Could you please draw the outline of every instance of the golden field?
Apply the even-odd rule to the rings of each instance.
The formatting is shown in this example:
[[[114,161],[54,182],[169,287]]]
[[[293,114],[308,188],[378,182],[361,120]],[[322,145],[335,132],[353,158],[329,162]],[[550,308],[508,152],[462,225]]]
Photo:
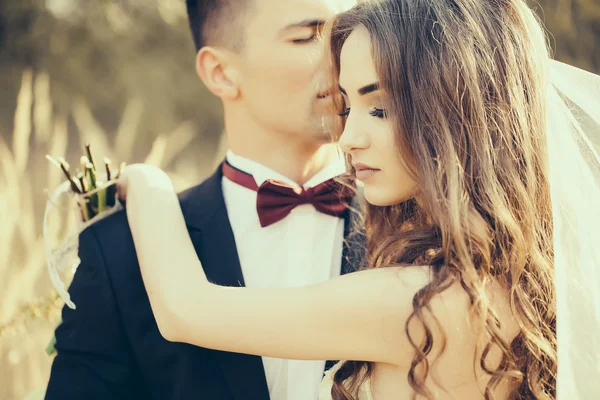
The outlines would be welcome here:
[[[179,189],[197,184],[212,171],[224,153],[220,105],[204,89],[195,75],[193,46],[188,32],[183,0],[133,0],[86,2],[82,0],[8,0],[0,3],[0,400],[20,400],[46,384],[52,359],[44,352],[59,318],[62,302],[56,299],[47,273],[42,228],[42,220],[48,190],[54,190],[62,180],[62,173],[45,160],[44,155],[64,156],[72,164],[76,164],[85,144],[91,143],[97,159],[106,156],[117,162],[148,162],[167,169]],[[596,72],[600,72],[600,0],[541,0],[531,5],[537,9],[553,35],[552,44],[558,59]],[[51,222],[51,236],[59,238],[76,226],[73,217],[61,218],[55,215]]]

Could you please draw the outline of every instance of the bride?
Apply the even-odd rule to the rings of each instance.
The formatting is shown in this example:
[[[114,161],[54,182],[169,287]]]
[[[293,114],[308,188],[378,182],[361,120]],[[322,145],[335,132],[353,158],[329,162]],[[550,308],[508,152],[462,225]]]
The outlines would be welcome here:
[[[520,0],[385,0],[366,2],[337,17],[329,32],[333,65],[340,92],[340,118],[345,126],[338,142],[352,166],[349,170],[362,182],[367,203],[364,211],[369,254],[367,269],[317,285],[284,289],[221,287],[208,282],[187,231],[171,182],[162,171],[142,164],[128,167],[120,184],[144,282],[159,329],[166,339],[221,350],[282,358],[343,360],[325,374],[320,399],[551,399],[557,396],[557,358],[567,379],[558,392],[562,399],[598,398],[598,362],[596,332],[574,333],[577,321],[565,316],[561,335],[561,314],[557,319],[557,298],[569,291],[557,278],[586,280],[577,263],[569,265],[569,275],[559,271],[558,263],[569,264],[569,251],[584,249],[586,227],[598,224],[597,180],[584,178],[595,171],[573,169],[582,162],[575,139],[570,139],[574,122],[557,129],[564,121],[549,105],[565,103],[549,86],[550,63],[543,32],[530,9]],[[569,234],[570,224],[559,218],[558,204],[566,211],[588,210],[574,234]],[[583,181],[595,184],[570,194],[591,207],[584,209],[566,207],[564,190],[578,189]],[[575,316],[597,318],[598,304],[568,310]],[[557,330],[568,347],[557,346]],[[568,107],[553,109],[570,115]],[[584,347],[579,356],[570,350]],[[552,140],[552,130],[562,133]],[[598,264],[586,264],[593,272]]]

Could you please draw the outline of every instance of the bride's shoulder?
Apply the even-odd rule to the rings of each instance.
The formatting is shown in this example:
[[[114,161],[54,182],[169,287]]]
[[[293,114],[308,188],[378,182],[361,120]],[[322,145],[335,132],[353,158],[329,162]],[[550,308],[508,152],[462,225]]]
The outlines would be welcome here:
[[[409,266],[391,265],[389,266],[363,270],[365,281],[372,280],[377,281],[386,286],[390,285],[397,289],[403,293],[416,292],[430,283],[432,279],[432,272],[430,266]],[[368,280],[367,276],[371,277]]]
[[[386,268],[393,272],[399,277],[401,282],[404,284],[412,286],[424,286],[431,282],[432,276],[432,270],[430,266],[424,265],[414,265],[408,266],[392,265]]]
[[[443,283],[439,285],[430,286],[426,289],[436,294],[431,297],[431,304],[435,313],[435,308],[441,304],[437,303],[443,303],[445,313],[462,312],[463,310],[467,313],[467,305],[470,300],[468,294],[464,289],[459,279],[457,279],[450,284]],[[397,284],[399,288],[405,288],[410,290],[411,292],[416,293],[433,282],[433,269],[429,266],[398,266],[394,265],[386,268],[390,270],[390,274],[397,276]],[[453,306],[464,306],[456,308]]]
[[[450,284],[430,285],[433,281],[433,272],[431,266],[406,266],[392,265],[381,269],[372,270],[373,278],[379,280],[378,290],[384,291],[392,303],[396,302],[396,307],[404,309],[408,315],[413,313],[414,299],[420,293],[430,292],[424,296],[430,298],[428,306],[433,314],[439,319],[442,324],[451,326],[461,321],[461,323],[465,321],[470,312],[470,300],[469,296],[458,279]],[[380,277],[374,277],[377,273]]]
[[[391,272],[398,277],[396,285],[399,290],[405,288],[412,298],[423,288],[431,293],[429,304],[430,309],[446,332],[452,332],[459,335],[463,335],[464,331],[472,328],[472,316],[471,298],[460,279],[456,279],[450,284],[433,285],[426,288],[432,281],[433,273],[429,266],[412,266],[408,267],[398,266],[390,266]],[[518,331],[518,326],[515,321],[510,305],[509,292],[497,281],[492,279],[486,286],[484,292],[489,306],[493,308],[498,317],[504,321],[504,331],[508,337],[514,337]]]

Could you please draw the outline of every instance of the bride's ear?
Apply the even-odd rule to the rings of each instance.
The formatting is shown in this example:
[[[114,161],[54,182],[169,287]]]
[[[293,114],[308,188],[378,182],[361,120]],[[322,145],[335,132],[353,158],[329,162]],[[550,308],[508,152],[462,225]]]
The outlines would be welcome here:
[[[226,50],[207,46],[199,50],[196,57],[196,70],[198,75],[209,90],[215,95],[224,100],[234,100],[238,98],[240,94],[239,83],[239,74],[234,62],[232,54]]]

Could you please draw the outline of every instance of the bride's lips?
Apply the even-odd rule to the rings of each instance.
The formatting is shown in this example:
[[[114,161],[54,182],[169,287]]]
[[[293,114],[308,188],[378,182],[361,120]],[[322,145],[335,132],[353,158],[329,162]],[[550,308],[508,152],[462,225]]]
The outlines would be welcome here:
[[[364,164],[360,163],[353,163],[354,168],[357,179],[364,181],[369,178],[376,174],[376,173],[380,171],[380,169],[374,168]]]

